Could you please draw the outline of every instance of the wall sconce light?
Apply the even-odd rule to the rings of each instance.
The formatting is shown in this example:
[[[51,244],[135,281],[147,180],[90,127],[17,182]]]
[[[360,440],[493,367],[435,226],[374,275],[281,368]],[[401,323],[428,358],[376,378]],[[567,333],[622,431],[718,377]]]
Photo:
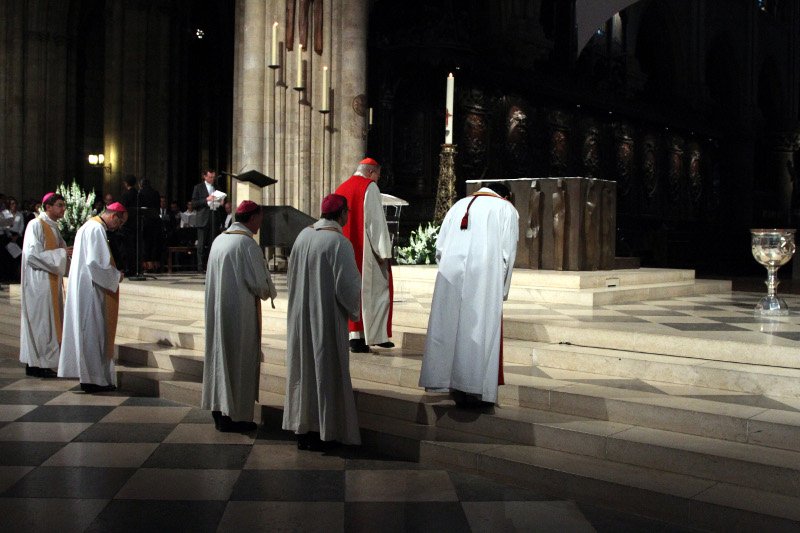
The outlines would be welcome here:
[[[105,165],[105,159],[104,154],[101,153],[97,154],[89,154],[87,159],[90,166],[103,168],[106,172],[110,173],[112,168],[111,164]]]

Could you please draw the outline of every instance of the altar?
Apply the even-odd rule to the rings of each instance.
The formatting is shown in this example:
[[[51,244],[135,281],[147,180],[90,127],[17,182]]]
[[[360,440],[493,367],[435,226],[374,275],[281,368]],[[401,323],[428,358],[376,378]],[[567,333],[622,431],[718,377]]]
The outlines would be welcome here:
[[[615,268],[616,222],[616,182],[612,181],[580,177],[549,177],[502,180],[467,180],[467,192],[471,194],[487,183],[500,182],[508,186],[512,194],[512,200],[519,213],[519,239],[515,267],[537,270],[559,270],[578,271],[611,270]]]

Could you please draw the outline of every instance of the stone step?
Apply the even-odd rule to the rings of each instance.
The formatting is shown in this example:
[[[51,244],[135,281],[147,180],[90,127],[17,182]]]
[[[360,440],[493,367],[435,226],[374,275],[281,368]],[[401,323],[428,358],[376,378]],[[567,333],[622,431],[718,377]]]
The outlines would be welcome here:
[[[702,477],[699,482],[711,486],[729,484],[751,486],[750,493],[760,493],[767,489],[783,493],[769,496],[779,502],[797,496],[799,454],[787,452],[782,455],[756,446],[689,437],[672,433],[526,409],[511,410],[504,408],[493,414],[467,412],[454,408],[449,401],[439,396],[425,394],[418,390],[387,386],[376,392],[372,383],[354,380],[361,423],[363,429],[384,435],[401,432],[393,440],[395,451],[399,452],[404,442],[413,443],[436,438],[467,443],[499,443],[520,442],[548,452],[568,453],[574,456],[573,464],[590,458],[603,467],[605,472],[620,477],[620,469],[642,468],[648,474],[639,477],[658,480],[666,475]],[[159,376],[162,397],[199,406],[200,386],[197,382],[174,380],[174,373],[165,372]],[[282,374],[286,370],[277,365],[264,365],[274,373],[263,376],[261,398],[282,399]],[[571,479],[581,474],[567,473]],[[666,468],[676,472],[663,472]]]
[[[684,388],[680,390],[656,383],[637,382],[637,389],[629,389],[630,381],[615,377],[562,370],[558,376],[543,376],[544,368],[505,363],[506,385],[499,388],[499,403],[504,406],[523,407],[700,436],[790,450],[800,451],[800,414],[787,405],[782,409],[766,407],[782,405],[776,400],[762,405],[743,405],[749,398],[741,395],[729,397],[727,401],[717,401],[726,391],[698,388]],[[402,348],[366,354],[350,353],[351,375],[354,379],[372,383],[372,387],[388,385],[405,387],[420,392],[418,385],[421,357],[417,352]],[[203,351],[119,339],[119,359],[122,364],[148,365],[169,371],[176,371],[202,379]],[[285,348],[263,345],[262,388],[280,394],[284,392]]]
[[[548,344],[570,344],[574,346],[618,350],[633,352],[693,358],[705,360],[800,369],[800,359],[795,346],[758,343],[742,340],[730,340],[735,334],[727,334],[727,338],[713,338],[708,335],[701,337],[686,331],[672,330],[669,334],[638,330],[634,326],[624,330],[622,326],[603,326],[585,322],[567,322],[558,323],[545,321],[535,322],[505,318],[504,323],[504,337]]]
[[[542,368],[572,370],[637,379],[689,385],[756,394],[765,394],[790,397],[800,397],[800,369],[748,364],[735,363],[672,355],[666,356],[657,354],[560,344],[532,343],[531,347],[533,363]]]
[[[377,392],[373,383],[353,379],[359,410],[408,422],[472,434],[478,438],[537,446],[611,461],[706,478],[800,497],[800,453],[792,451],[673,432],[528,408],[510,407],[496,408],[493,413],[470,412],[455,408],[446,397],[425,394],[417,389],[384,385]],[[285,367],[265,364],[266,373],[262,373],[261,389],[279,395],[285,386]]]
[[[695,280],[693,270],[665,269],[623,269],[611,271],[575,272],[538,271],[515,269],[509,296],[509,300],[521,300],[535,303],[566,304],[594,307],[605,305],[687,296],[730,292],[732,284],[728,281],[712,280]],[[401,269],[393,268],[395,292],[401,298],[405,295],[432,294],[436,275],[436,266],[414,266]]]
[[[499,388],[499,404],[526,407],[686,434],[787,450],[800,451],[800,402],[779,398],[772,398],[707,388],[639,380],[622,379],[617,377],[562,370],[552,371],[548,368],[504,364],[506,385]]]
[[[660,283],[689,282],[695,280],[695,271],[688,269],[665,269],[649,268],[588,271],[563,271],[518,269],[514,269],[512,278],[515,286],[530,288],[547,288],[572,290],[579,289],[592,289],[616,287],[626,287]],[[435,283],[437,272],[437,265],[416,265],[412,266],[393,266],[393,278],[396,286],[414,293],[417,286],[429,293]]]
[[[692,476],[659,471],[638,466],[610,463],[594,458],[531,446],[430,441],[422,441],[419,452],[421,462],[448,468],[454,468],[515,483],[561,497],[587,501],[696,528],[720,531],[797,531],[800,516],[800,499],[772,492],[701,479]]]

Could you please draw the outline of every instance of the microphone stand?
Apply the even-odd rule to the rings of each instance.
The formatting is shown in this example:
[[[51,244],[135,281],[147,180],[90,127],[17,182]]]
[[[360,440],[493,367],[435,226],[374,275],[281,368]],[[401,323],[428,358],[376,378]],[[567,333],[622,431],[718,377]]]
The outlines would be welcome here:
[[[126,278],[130,281],[145,281],[149,278],[156,280],[159,279],[152,275],[144,275],[141,271],[140,248],[140,228],[143,222],[143,219],[139,202],[141,189],[139,188],[136,195],[136,215],[137,219],[136,226],[136,276],[133,276]]]

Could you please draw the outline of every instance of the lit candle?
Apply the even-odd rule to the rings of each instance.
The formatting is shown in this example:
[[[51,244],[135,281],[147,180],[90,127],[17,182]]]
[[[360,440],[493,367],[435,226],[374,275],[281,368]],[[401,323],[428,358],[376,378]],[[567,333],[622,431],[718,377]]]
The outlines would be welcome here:
[[[303,72],[302,55],[303,49],[302,45],[299,45],[297,53],[297,63],[296,82],[295,89],[304,89],[303,78]]]
[[[446,91],[446,108],[445,125],[446,127],[445,144],[452,144],[453,140],[453,121],[454,117],[453,108],[454,86],[454,77],[452,73],[450,73],[447,78]]]
[[[368,116],[368,123],[370,126],[373,125],[373,108],[370,107],[369,109]]]
[[[278,66],[278,27],[279,25],[277,21],[273,23],[272,32],[272,37],[271,60],[271,66]]]
[[[322,96],[321,111],[328,111],[329,105],[329,97],[328,74],[328,67],[324,65],[323,69],[322,86]]]

